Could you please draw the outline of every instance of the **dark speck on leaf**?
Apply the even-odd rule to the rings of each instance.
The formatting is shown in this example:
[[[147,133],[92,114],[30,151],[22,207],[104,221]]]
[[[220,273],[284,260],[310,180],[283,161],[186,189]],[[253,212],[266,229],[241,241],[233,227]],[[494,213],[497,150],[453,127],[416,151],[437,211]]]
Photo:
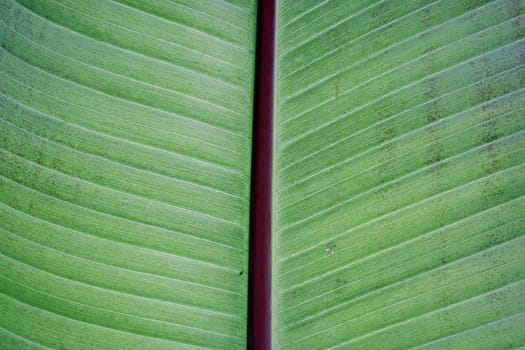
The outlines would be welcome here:
[[[335,253],[335,249],[336,245],[332,243],[331,243],[329,244],[328,244],[324,251],[329,255],[331,255]]]

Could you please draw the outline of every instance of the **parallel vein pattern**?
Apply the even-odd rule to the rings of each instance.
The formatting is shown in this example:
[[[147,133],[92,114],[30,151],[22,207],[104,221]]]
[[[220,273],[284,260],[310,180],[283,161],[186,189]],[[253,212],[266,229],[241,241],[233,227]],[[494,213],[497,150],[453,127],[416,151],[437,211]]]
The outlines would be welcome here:
[[[419,0],[295,1],[279,0],[278,4],[276,70],[276,124],[274,149],[273,312],[274,347],[280,349],[511,349],[525,347],[525,176],[525,1],[515,0]]]
[[[248,0],[185,1],[154,0],[0,0],[0,349],[243,349],[246,341],[247,263],[255,24],[255,3]]]

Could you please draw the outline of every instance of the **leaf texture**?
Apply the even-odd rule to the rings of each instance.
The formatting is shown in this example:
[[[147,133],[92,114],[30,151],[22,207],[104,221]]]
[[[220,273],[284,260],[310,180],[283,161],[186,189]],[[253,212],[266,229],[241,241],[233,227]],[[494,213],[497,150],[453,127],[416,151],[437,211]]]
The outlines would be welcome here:
[[[278,1],[274,151],[273,282],[273,341],[275,349],[513,349],[525,346],[525,176],[525,1],[485,1],[430,0]]]
[[[0,0],[0,349],[242,349],[246,344],[247,263],[255,27],[255,3],[248,0],[189,1],[184,0]]]

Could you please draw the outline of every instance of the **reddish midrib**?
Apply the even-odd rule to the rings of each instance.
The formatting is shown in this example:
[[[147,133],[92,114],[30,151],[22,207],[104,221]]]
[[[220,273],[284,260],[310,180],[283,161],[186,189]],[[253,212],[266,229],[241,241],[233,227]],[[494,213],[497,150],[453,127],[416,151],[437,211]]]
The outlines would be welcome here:
[[[271,225],[272,148],[273,112],[274,45],[275,29],[275,0],[260,0],[258,6],[258,16],[257,31],[254,108],[251,199],[249,268],[248,317],[248,349],[255,350],[269,350],[271,346],[271,304],[270,300],[271,292],[271,253],[270,249]]]

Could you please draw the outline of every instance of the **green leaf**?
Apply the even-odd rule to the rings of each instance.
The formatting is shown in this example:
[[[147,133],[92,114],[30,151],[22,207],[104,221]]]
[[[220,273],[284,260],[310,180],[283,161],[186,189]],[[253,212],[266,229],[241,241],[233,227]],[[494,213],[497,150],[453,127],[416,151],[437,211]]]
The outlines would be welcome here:
[[[274,148],[273,283],[273,341],[275,349],[511,349],[525,346],[525,235],[525,1],[390,0],[380,1],[278,1]]]
[[[246,343],[248,233],[256,7],[253,0],[0,0],[0,349],[241,349]],[[273,340],[275,349],[449,349],[508,349],[525,347],[525,177],[525,0],[416,0],[296,1],[278,0],[275,110],[273,250]]]
[[[248,236],[255,25],[255,4],[250,0],[190,1],[148,0],[0,0],[0,348],[18,349],[155,349],[244,348],[246,341]]]

